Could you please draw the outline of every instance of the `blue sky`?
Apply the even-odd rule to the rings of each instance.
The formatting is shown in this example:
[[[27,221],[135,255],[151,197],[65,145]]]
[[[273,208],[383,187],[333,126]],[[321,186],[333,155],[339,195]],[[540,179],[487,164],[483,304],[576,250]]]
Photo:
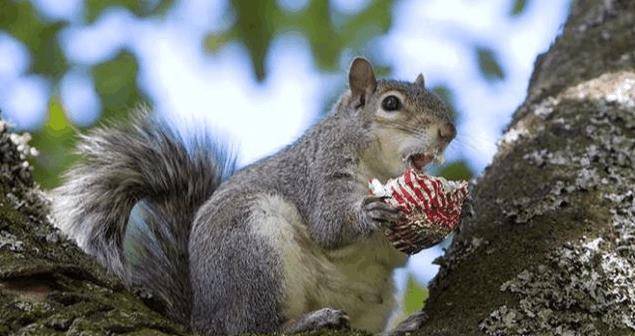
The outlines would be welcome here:
[[[232,144],[239,154],[239,163],[245,164],[272,153],[297,138],[320,114],[333,87],[342,86],[352,54],[342,58],[340,73],[324,73],[316,69],[307,43],[300,34],[289,32],[277,37],[267,57],[268,78],[262,83],[255,82],[244,47],[236,43],[230,44],[213,55],[205,54],[199,42],[208,31],[226,28],[231,19],[223,15],[226,2],[221,0],[180,0],[164,19],[138,19],[120,8],[106,11],[91,27],[75,24],[64,30],[60,37],[66,54],[75,66],[64,78],[59,89],[70,118],[78,124],[89,125],[96,119],[100,106],[90,78],[82,69],[110,58],[122,48],[130,48],[140,59],[139,85],[154,101],[159,112],[174,120],[174,124],[185,131],[193,125],[204,125]],[[392,66],[394,78],[412,80],[422,71],[429,86],[443,84],[452,90],[460,115],[457,140],[448,148],[447,159],[464,157],[478,173],[491,159],[496,149],[496,141],[515,108],[522,102],[535,57],[549,47],[566,17],[569,1],[528,0],[528,9],[519,17],[509,17],[511,0],[399,0],[393,11],[393,25],[389,33],[371,41],[380,58]],[[50,84],[41,77],[26,74],[30,60],[26,48],[7,34],[0,32],[0,105],[4,116],[19,128],[32,129],[44,123]],[[488,46],[497,52],[506,75],[504,80],[489,83],[480,73],[472,50],[475,44]],[[44,17],[68,19],[79,24],[82,0],[36,0],[37,7]],[[438,247],[423,252],[411,259],[408,267],[420,281],[427,282],[438,269],[429,262],[441,253]],[[333,5],[342,10],[353,13],[366,6],[367,0],[333,0]],[[293,10],[303,8],[307,1],[280,0],[281,5]]]

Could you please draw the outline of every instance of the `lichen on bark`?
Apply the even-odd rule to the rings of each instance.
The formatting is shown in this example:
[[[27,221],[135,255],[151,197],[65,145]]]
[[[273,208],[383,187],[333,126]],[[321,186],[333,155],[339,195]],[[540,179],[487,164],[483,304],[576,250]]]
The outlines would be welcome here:
[[[571,202],[566,195],[573,193],[591,193],[597,196],[609,218],[606,222],[588,223],[601,228],[607,226],[604,232],[567,242],[549,254],[546,263],[535,265],[521,272],[513,279],[502,284],[499,290],[512,293],[521,298],[517,306],[511,307],[505,305],[496,309],[480,325],[480,329],[491,335],[529,334],[552,333],[559,335],[590,335],[619,334],[626,329],[635,330],[635,292],[632,281],[635,277],[635,256],[632,244],[635,232],[635,203],[633,189],[635,178],[632,169],[635,149],[635,72],[610,73],[567,90],[555,100],[555,111],[562,119],[561,126],[581,133],[588,141],[581,142],[576,137],[561,150],[553,152],[545,149],[538,149],[525,156],[531,163],[543,167],[547,165],[565,166],[569,172],[578,174],[569,184],[560,183],[552,198],[561,202]],[[549,207],[545,208],[538,204],[524,204],[523,213],[531,212],[542,213],[555,210]],[[586,113],[591,115],[590,119],[575,118]]]
[[[38,153],[28,145],[29,134],[18,135],[9,131],[5,122],[0,119],[0,335],[53,335],[57,334],[76,335],[132,334],[137,335],[177,335],[185,333],[185,329],[169,321],[151,309],[138,297],[127,291],[119,281],[108,274],[73,243],[62,237],[52,225],[48,210],[48,200],[32,178],[27,156]]]
[[[635,226],[635,204],[633,200],[635,184],[635,76],[635,1],[576,1],[563,32],[548,52],[537,60],[527,99],[514,115],[513,120],[499,143],[499,150],[493,162],[478,180],[459,231],[447,254],[438,261],[442,267],[431,287],[430,297],[425,309],[431,317],[420,333],[432,335],[480,334],[499,335],[635,335],[635,306],[633,241]]]

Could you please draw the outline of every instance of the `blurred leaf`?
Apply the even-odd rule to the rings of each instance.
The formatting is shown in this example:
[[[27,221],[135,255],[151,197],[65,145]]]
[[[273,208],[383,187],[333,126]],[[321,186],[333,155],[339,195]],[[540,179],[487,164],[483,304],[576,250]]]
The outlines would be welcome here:
[[[479,68],[482,74],[486,79],[491,81],[496,80],[500,80],[504,79],[504,73],[498,61],[495,51],[487,47],[480,46],[475,48],[476,50]]]
[[[352,15],[343,15],[339,16],[340,25],[336,25],[332,20],[333,13],[328,1],[313,0],[302,15],[301,28],[307,35],[317,66],[322,69],[331,71],[339,69],[339,61],[343,51],[348,48],[353,50],[355,54],[359,54],[369,56],[367,52],[368,41],[387,32],[391,25],[391,12],[393,1],[383,0],[374,0],[359,13]],[[382,76],[380,66],[375,61],[375,65],[378,75]]]
[[[28,45],[35,43],[33,42],[39,38],[35,35],[44,29],[45,24],[37,15],[35,10],[30,2],[22,1],[4,0],[0,2],[0,29],[5,30],[12,35],[23,42]]]
[[[62,105],[58,97],[52,97],[49,103],[48,120],[40,131],[32,134],[33,138],[30,143],[41,153],[34,159],[34,178],[45,188],[52,188],[60,184],[62,172],[66,170],[77,158],[70,150],[74,145],[76,139],[74,130],[70,122],[67,118]]]
[[[331,18],[331,9],[329,1],[319,0],[312,0],[309,5],[302,13],[301,30],[303,30],[309,42],[317,66],[322,69],[328,69],[333,70],[337,68],[338,64],[338,58],[342,48],[342,42],[336,31]]]
[[[24,1],[2,0],[0,3],[0,30],[4,30],[26,45],[29,51],[32,59],[30,69],[31,72],[44,75],[49,78],[57,80],[67,71],[68,65],[57,38],[57,33],[68,24],[67,22],[59,21],[48,23],[42,20],[38,15],[36,10],[30,2]]]
[[[416,312],[421,310],[424,304],[428,297],[428,291],[426,287],[419,284],[413,276],[409,274],[406,289],[404,295],[404,312],[406,317]]]
[[[368,57],[372,65],[373,63],[373,69],[375,74],[377,78],[384,78],[388,77],[392,74],[393,70],[392,66],[387,65],[383,65],[379,60],[376,60],[372,57]]]
[[[163,15],[169,11],[172,8],[174,4],[174,0],[160,0],[154,7],[151,12],[150,14],[155,15]]]
[[[288,12],[279,7],[276,1],[272,0],[253,1],[245,0],[231,0],[232,8],[236,16],[236,21],[233,27],[223,32],[211,32],[205,37],[204,44],[207,51],[215,52],[229,41],[237,40],[243,43],[247,48],[255,75],[258,80],[263,80],[266,75],[264,62],[271,43],[276,34],[288,31],[298,32],[304,35],[308,41],[317,67],[324,70],[333,71],[340,69],[340,60],[344,51],[352,51],[356,54],[367,54],[368,44],[370,40],[387,32],[392,23],[392,0],[374,0],[360,12],[352,15],[335,12],[328,0],[311,0],[305,8],[298,12]]]
[[[263,81],[265,74],[264,61],[275,31],[275,22],[280,10],[277,4],[274,0],[260,0],[256,1],[246,0],[231,0],[236,16],[236,20],[235,27],[237,31],[237,36],[246,46],[252,62],[252,67],[258,81]]]
[[[123,119],[128,115],[130,110],[141,103],[148,102],[148,98],[141,93],[137,86],[138,64],[134,55],[127,51],[122,51],[111,60],[101,63],[93,67],[92,74],[96,91],[102,103],[103,108],[102,113],[102,117],[109,119]]]
[[[358,48],[364,48],[368,41],[375,37],[386,33],[392,25],[392,14],[393,0],[374,0],[362,11],[352,17],[345,23],[343,28],[340,33],[343,36],[344,44],[349,47]]]
[[[449,180],[467,180],[471,179],[473,175],[473,172],[466,161],[461,160],[459,161],[452,162],[441,168],[438,174]]]
[[[512,0],[513,4],[511,9],[510,16],[518,16],[522,14],[525,10],[527,7],[527,0]]]
[[[58,80],[65,74],[68,69],[68,63],[57,39],[57,34],[62,28],[66,26],[66,23],[55,23],[45,27],[40,33],[39,38],[36,44],[30,46],[32,58],[31,69],[32,72],[42,74],[50,78]]]
[[[208,34],[204,37],[203,44],[205,50],[210,53],[217,53],[220,49],[234,38],[231,33],[231,31],[226,32],[212,32]]]
[[[87,22],[90,23],[94,22],[102,13],[106,9],[110,7],[115,7],[115,6],[124,8],[135,14],[138,14],[142,12],[143,4],[143,0],[139,1],[133,0],[111,0],[107,1],[101,0],[86,0],[84,3],[84,16]]]
[[[437,85],[432,88],[431,91],[438,95],[449,107],[451,115],[452,120],[456,121],[458,114],[455,105],[454,97],[453,93],[451,89],[444,85]]]
[[[108,8],[117,7],[125,8],[138,17],[144,17],[154,15],[160,15],[165,14],[172,6],[175,0],[162,0],[158,1],[146,0],[86,0],[84,4],[84,16],[87,22],[90,23],[94,22],[102,13],[102,12]]]

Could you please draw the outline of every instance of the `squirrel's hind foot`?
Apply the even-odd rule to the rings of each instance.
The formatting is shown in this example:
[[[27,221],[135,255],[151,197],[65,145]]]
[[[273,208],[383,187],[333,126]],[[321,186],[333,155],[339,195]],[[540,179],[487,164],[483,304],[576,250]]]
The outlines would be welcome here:
[[[421,328],[423,324],[428,320],[428,316],[425,312],[421,311],[415,313],[411,315],[405,320],[398,325],[395,329],[385,333],[381,334],[381,336],[400,336],[408,334],[416,331]]]
[[[289,334],[302,332],[315,331],[325,329],[342,330],[346,330],[350,329],[350,321],[348,316],[344,311],[330,308],[323,308],[303,315],[297,319],[289,321],[283,326],[282,331]]]

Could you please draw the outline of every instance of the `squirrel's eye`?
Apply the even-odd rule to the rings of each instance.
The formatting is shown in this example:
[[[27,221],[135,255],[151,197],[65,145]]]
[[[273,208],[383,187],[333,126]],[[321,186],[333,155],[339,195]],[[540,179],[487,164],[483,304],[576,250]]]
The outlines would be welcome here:
[[[399,109],[401,105],[400,101],[399,100],[396,96],[392,95],[391,95],[387,97],[382,101],[382,108],[386,111],[394,111]]]

